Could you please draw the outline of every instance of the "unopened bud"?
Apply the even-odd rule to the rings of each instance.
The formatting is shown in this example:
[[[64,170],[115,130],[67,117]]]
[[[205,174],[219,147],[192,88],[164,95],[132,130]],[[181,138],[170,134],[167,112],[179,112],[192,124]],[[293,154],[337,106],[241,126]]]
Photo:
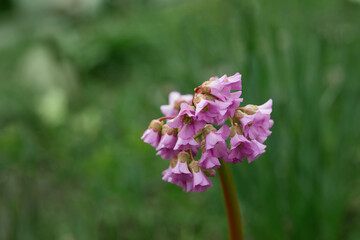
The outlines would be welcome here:
[[[174,104],[174,108],[178,110],[180,110],[180,107],[182,103],[186,103],[189,104],[189,102],[182,98],[178,99],[177,99]]]
[[[247,106],[243,107],[244,112],[249,115],[252,115],[256,113],[258,109],[259,108],[255,105],[249,104],[250,105],[245,105]]]
[[[201,149],[203,153],[206,151],[205,146],[205,140],[202,140],[201,143]]]
[[[172,128],[170,127],[166,124],[165,123],[162,127],[162,135],[166,134],[171,135],[172,135],[176,136],[178,132],[178,129],[176,128]]]
[[[213,125],[209,124],[205,125],[205,126],[202,131],[204,136],[206,136],[211,132],[216,131],[216,129]]]
[[[198,161],[195,160],[193,161],[189,164],[189,168],[193,171],[195,172],[199,172],[200,170],[200,168],[198,164]]]
[[[191,160],[190,154],[187,152],[183,151],[179,153],[177,157],[179,161],[185,163],[183,162],[187,162]]]
[[[216,98],[214,96],[201,92],[203,93],[199,93],[195,94],[193,101],[194,105],[198,104],[200,101],[204,99],[205,100],[214,101]]]
[[[214,169],[212,169],[206,170],[201,168],[201,170],[207,175],[205,176],[211,177],[215,177],[216,173]]]
[[[154,132],[161,132],[162,130],[163,123],[158,120],[152,120],[150,123],[148,128],[151,129],[153,129]]]
[[[231,127],[230,128],[230,138],[234,137],[236,135],[240,135],[242,134],[242,130],[240,126],[233,126]]]
[[[170,160],[170,164],[171,168],[174,168],[176,165],[178,161],[178,159],[176,156],[174,157]]]
[[[245,113],[242,111],[238,109],[235,111],[234,118],[233,116],[234,123],[236,123],[240,124],[240,120],[245,116]]]

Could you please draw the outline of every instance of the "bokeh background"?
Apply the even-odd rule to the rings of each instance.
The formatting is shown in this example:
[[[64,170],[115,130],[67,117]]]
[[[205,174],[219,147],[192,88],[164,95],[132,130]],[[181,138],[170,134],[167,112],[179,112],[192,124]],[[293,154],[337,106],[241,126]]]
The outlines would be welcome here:
[[[94,239],[157,240],[228,239],[227,221],[218,177],[213,179],[214,187],[203,193],[185,193],[178,187],[161,181],[161,172],[168,167],[168,162],[157,157],[153,148],[139,140],[151,119],[161,117],[159,106],[167,103],[168,92],[175,90],[187,94],[211,76],[240,72],[243,76],[244,103],[262,104],[270,98],[274,100],[273,117],[275,123],[271,137],[267,141],[267,152],[251,164],[244,163],[232,166],[244,219],[246,240],[308,239],[325,240],[345,239],[360,240],[360,4],[359,0],[322,0],[314,1],[256,0],[246,1],[222,0],[0,0],[0,239],[57,239],[61,240]]]

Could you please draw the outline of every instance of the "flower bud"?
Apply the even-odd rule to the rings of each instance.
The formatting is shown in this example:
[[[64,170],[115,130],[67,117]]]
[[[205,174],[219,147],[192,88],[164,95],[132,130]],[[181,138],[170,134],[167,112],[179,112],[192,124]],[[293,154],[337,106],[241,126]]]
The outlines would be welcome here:
[[[162,127],[162,135],[166,134],[170,135],[177,136],[178,130],[177,128],[172,128],[170,127],[166,124],[165,123]]]
[[[209,124],[207,124],[202,130],[203,136],[205,137],[211,132],[216,131],[216,129],[213,125]]]
[[[241,135],[243,135],[243,132],[240,126],[233,126],[231,127],[230,128],[230,138],[234,137],[236,134]]]
[[[215,101],[216,98],[213,96],[208,94],[202,93],[196,93],[193,100],[193,103],[196,107],[196,103],[197,105],[201,100],[205,99],[203,100]]]
[[[176,100],[174,104],[174,109],[178,110],[179,111],[180,111],[180,107],[182,103],[186,103],[189,104],[189,103],[188,99],[181,98],[177,100]]]
[[[161,132],[162,130],[163,123],[158,120],[152,120],[148,128],[153,130],[155,132]]]
[[[184,151],[183,151],[179,153],[178,156],[177,155],[179,161],[185,163],[183,162],[187,162],[191,160],[190,154],[188,152]]]
[[[259,108],[255,105],[249,104],[250,105],[245,105],[247,106],[243,107],[244,112],[249,115],[252,115],[256,113],[258,109]]]
[[[200,171],[199,162],[195,160],[193,161],[189,164],[189,168],[193,171],[195,172],[199,172]]]
[[[161,136],[162,127],[163,123],[158,120],[152,120],[148,128],[143,134],[141,138],[144,142],[149,144],[155,148],[157,148],[158,147]]]
[[[233,118],[234,120],[234,122],[240,124],[240,119],[242,119],[245,115],[245,113],[238,109],[235,111],[235,113]]]
[[[206,176],[211,177],[215,177],[216,173],[217,172],[213,169],[206,170],[201,168],[201,169],[205,174]]]
[[[176,156],[174,157],[170,160],[170,167],[173,168],[175,167],[178,161],[178,159]]]

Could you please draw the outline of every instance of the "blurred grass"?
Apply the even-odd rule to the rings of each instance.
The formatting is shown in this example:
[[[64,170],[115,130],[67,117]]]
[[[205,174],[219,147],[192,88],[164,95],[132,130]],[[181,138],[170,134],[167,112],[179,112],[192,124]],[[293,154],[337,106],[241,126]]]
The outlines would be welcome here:
[[[177,187],[161,181],[161,172],[169,164],[155,155],[153,148],[141,142],[139,138],[151,119],[160,116],[159,106],[166,103],[168,93],[174,89],[188,94],[203,81],[213,75],[232,74],[238,71],[243,75],[243,96],[246,103],[263,104],[269,97],[274,99],[273,133],[267,142],[267,153],[253,163],[232,166],[243,212],[247,239],[346,239],[355,240],[360,238],[360,125],[360,60],[360,5],[358,1],[234,1],[93,1],[87,0],[62,2],[38,0],[32,5],[23,0],[0,2],[0,239],[227,239],[227,224],[218,179],[213,179],[214,187],[202,194],[184,193]]]

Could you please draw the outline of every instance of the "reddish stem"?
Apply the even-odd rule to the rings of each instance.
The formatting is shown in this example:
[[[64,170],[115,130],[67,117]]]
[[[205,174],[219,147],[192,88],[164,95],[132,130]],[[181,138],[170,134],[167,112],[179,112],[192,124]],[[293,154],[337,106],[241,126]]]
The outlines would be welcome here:
[[[221,166],[218,170],[221,182],[226,209],[228,218],[230,238],[232,240],[244,240],[243,235],[242,222],[240,208],[238,202],[235,188],[231,172],[229,167],[227,163],[221,161]]]
[[[162,121],[168,119],[172,119],[176,117],[177,116],[164,116],[166,117],[162,117],[157,120]]]

